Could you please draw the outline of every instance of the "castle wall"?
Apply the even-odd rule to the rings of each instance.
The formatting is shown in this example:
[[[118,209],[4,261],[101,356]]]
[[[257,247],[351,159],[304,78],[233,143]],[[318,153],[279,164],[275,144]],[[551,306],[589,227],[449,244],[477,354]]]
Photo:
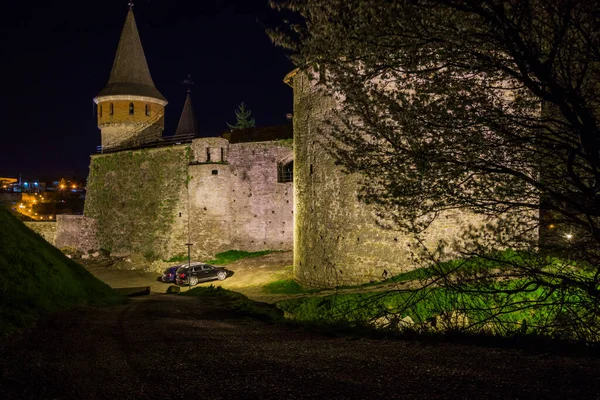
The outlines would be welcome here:
[[[88,181],[84,215],[97,220],[97,230],[100,247],[115,253],[139,253],[151,258],[167,258],[174,254],[183,254],[187,252],[186,246],[185,227],[187,204],[187,171],[190,151],[187,145],[119,152],[92,156]]]
[[[220,138],[205,138],[194,140],[191,146],[194,159],[189,167],[190,235],[193,254],[197,257],[204,258],[229,249],[236,249],[249,251],[270,250],[288,250],[292,248],[293,238],[293,204],[291,183],[277,183],[277,163],[282,159],[292,157],[292,149],[272,142],[230,144],[227,140]],[[210,153],[210,162],[206,154]]]
[[[25,225],[32,230],[37,233],[41,236],[48,242],[54,246],[56,242],[57,228],[57,222],[51,221],[53,222],[24,222]]]
[[[283,160],[291,160],[293,156],[292,147],[274,142],[231,144],[224,138],[200,138],[187,145],[121,152],[92,156],[84,216],[96,219],[99,246],[114,253],[138,253],[149,257],[166,259],[188,253],[186,243],[192,243],[191,251],[194,258],[202,260],[209,258],[220,252],[232,249],[251,251],[266,250],[290,250],[293,243],[293,204],[292,183],[277,183],[277,164]]]
[[[97,231],[97,224],[96,220],[79,215],[57,215],[55,241],[51,243],[60,249],[67,248],[72,248],[86,253],[93,250],[98,250],[100,247],[96,233]]]
[[[319,129],[324,126],[323,121],[336,106],[333,99],[317,92],[316,86],[303,75],[294,77],[294,185],[295,205],[294,270],[295,276],[301,283],[311,286],[333,286],[357,284],[380,280],[417,267],[411,260],[411,252],[417,250],[417,245],[412,238],[395,231],[383,229],[376,224],[373,209],[357,200],[358,176],[344,174],[328,153]],[[425,244],[433,248],[439,240],[453,241],[472,224],[480,224],[481,220],[474,215],[458,212],[442,214],[427,231],[425,237]]]
[[[231,234],[232,214],[230,204],[231,175],[229,166],[224,164],[189,165],[189,174],[191,178],[188,188],[190,209],[190,239],[193,244],[192,252],[196,258],[206,259],[217,253],[231,249]]]
[[[292,158],[293,153],[291,148],[274,142],[257,142],[255,143],[241,143],[230,145],[228,160],[232,171],[231,204],[232,213],[235,217],[233,221],[232,242],[235,248],[242,248],[254,251],[270,249],[275,250],[288,250],[292,248],[293,242],[293,182],[283,183],[277,183],[277,166],[279,162]]]

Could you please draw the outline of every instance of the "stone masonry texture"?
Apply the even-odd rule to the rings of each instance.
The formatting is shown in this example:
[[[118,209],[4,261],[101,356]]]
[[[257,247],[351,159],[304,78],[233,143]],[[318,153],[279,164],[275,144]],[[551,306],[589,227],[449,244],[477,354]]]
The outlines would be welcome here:
[[[56,237],[54,245],[58,248],[72,248],[87,253],[99,249],[99,244],[97,236],[97,225],[96,220],[79,215],[57,215],[57,222]]]
[[[191,252],[195,259],[207,259],[220,252],[232,249],[251,251],[266,250],[291,250],[293,245],[293,183],[277,183],[277,163],[292,160],[293,154],[291,146],[272,142],[231,144],[224,138],[200,138],[190,144],[146,150],[126,151],[92,157],[85,210],[85,215],[97,221],[99,246],[114,253],[138,253],[151,258],[167,258],[187,254],[186,243],[192,243]]]
[[[44,222],[24,222],[25,225],[32,230],[37,233],[41,236],[48,242],[53,245],[57,244],[56,243],[57,229],[57,222],[51,221]]]
[[[334,100],[320,92],[314,83],[305,74],[298,74],[293,78],[294,98],[294,189],[295,203],[294,272],[296,279],[308,286],[331,287],[358,284],[380,280],[416,268],[410,254],[418,249],[414,239],[395,231],[383,229],[376,224],[373,209],[358,201],[358,176],[343,173],[326,150],[320,129],[324,127],[323,121],[336,106]],[[482,224],[476,216],[460,212],[452,212],[440,216],[425,234],[425,244],[432,248],[441,240],[454,240],[472,224]]]

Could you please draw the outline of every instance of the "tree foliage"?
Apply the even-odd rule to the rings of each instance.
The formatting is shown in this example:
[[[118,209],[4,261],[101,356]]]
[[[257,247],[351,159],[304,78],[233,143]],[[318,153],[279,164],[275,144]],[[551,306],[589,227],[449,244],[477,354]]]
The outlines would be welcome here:
[[[600,128],[599,124],[600,20],[596,2],[583,0],[291,0],[271,2],[273,7],[291,14],[290,22],[270,32],[273,41],[289,49],[294,63],[320,81],[323,91],[336,98],[341,108],[331,111],[324,133],[332,154],[347,172],[362,175],[360,198],[375,207],[381,222],[392,228],[413,232],[418,237],[436,217],[448,210],[460,210],[481,216],[487,230],[476,226],[460,243],[463,255],[489,256],[506,247],[537,253],[536,262],[513,261],[505,266],[512,276],[543,287],[581,297],[585,315],[598,316],[600,273]],[[562,268],[545,261],[549,254],[562,256],[568,260]],[[444,273],[447,284],[458,282]],[[573,267],[572,259],[577,259],[581,267]],[[428,257],[437,262],[436,254],[430,252]]]
[[[227,123],[227,126],[232,130],[240,130],[250,128],[255,128],[255,119],[252,117],[251,110],[247,109],[245,104],[246,103],[242,102],[235,111],[236,120],[236,124],[234,125]]]

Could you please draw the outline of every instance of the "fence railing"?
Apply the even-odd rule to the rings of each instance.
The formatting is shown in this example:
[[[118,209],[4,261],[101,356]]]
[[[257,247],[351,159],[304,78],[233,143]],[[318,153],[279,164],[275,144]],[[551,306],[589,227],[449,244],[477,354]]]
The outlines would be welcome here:
[[[101,146],[96,146],[97,153],[109,153],[127,150],[132,150],[146,148],[152,148],[173,146],[187,143],[191,143],[194,138],[194,135],[178,135],[180,136],[161,137],[157,140],[152,141],[146,140],[142,137],[138,138],[135,140],[128,140],[117,146],[112,146],[105,149]]]

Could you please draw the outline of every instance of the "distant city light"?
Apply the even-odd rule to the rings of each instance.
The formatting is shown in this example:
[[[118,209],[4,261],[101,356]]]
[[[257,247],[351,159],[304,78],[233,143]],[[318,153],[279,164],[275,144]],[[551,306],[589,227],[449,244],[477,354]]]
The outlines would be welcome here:
[[[574,236],[570,233],[566,234],[565,236],[567,240],[571,240],[573,237]]]

